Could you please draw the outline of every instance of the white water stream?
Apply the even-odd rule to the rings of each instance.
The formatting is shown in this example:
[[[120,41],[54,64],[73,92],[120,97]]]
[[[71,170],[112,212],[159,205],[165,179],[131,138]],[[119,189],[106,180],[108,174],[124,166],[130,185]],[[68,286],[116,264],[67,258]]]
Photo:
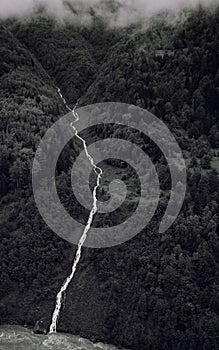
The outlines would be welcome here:
[[[90,162],[94,171],[97,176],[96,185],[93,190],[93,203],[91,211],[90,211],[88,220],[84,230],[78,244],[76,255],[72,265],[72,270],[70,275],[66,278],[59,291],[56,297],[56,303],[54,311],[52,317],[52,321],[50,327],[50,333],[55,333],[57,328],[57,324],[61,308],[62,307],[63,295],[67,289],[76,271],[79,262],[81,257],[82,249],[84,243],[87,237],[87,234],[90,229],[94,216],[97,211],[97,200],[96,196],[97,190],[100,184],[102,173],[102,169],[95,165],[94,160],[88,152],[87,148],[86,141],[78,135],[77,129],[75,128],[74,123],[79,120],[79,116],[76,111],[77,103],[74,107],[73,110],[68,106],[59,88],[58,87],[58,92],[63,102],[68,110],[71,111],[75,119],[71,124],[70,124],[74,131],[75,136],[83,143],[84,150],[86,155]]]

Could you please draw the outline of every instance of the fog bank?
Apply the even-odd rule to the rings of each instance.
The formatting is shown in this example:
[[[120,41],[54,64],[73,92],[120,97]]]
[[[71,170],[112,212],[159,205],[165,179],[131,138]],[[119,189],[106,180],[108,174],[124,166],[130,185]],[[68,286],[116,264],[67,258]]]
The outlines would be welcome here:
[[[189,8],[193,8],[199,4],[206,6],[213,4],[219,4],[219,0],[140,0],[0,0],[0,17],[5,18],[12,16],[22,16],[34,12],[40,5],[46,8],[47,12],[56,16],[61,19],[68,17],[79,17],[82,19],[88,20],[91,6],[93,8],[96,14],[106,17],[114,24],[121,25],[132,23],[140,19],[146,18],[161,11],[171,11],[176,13],[186,7]]]

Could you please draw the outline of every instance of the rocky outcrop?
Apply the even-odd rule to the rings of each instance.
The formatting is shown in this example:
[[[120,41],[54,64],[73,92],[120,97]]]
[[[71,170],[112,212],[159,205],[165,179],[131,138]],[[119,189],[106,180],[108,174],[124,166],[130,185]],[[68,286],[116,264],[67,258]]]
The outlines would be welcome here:
[[[33,329],[34,333],[37,334],[42,334],[46,335],[47,334],[47,330],[44,324],[43,320],[38,320],[40,321],[37,321]]]

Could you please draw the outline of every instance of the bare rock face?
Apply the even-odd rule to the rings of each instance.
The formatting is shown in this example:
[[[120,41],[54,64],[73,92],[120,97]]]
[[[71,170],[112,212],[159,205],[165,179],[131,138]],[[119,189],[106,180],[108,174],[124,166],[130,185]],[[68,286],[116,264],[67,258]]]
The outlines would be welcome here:
[[[47,334],[47,330],[45,326],[43,321],[42,320],[38,320],[40,321],[37,321],[35,325],[33,330],[35,334],[42,334],[46,335]]]

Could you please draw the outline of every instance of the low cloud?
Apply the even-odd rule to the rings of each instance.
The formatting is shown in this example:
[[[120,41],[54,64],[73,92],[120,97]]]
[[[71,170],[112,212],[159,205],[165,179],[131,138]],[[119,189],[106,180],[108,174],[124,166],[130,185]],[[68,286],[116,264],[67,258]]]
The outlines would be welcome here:
[[[186,7],[194,7],[199,4],[207,6],[213,3],[219,3],[219,0],[157,0],[159,1],[151,0],[73,0],[0,0],[0,16],[4,18],[12,16],[25,16],[35,11],[40,5],[46,8],[48,12],[62,19],[70,16],[75,17],[79,17],[88,19],[89,15],[88,14],[91,7],[95,10],[96,14],[106,17],[114,24],[123,25],[137,21],[137,20],[146,18],[161,11],[170,11],[176,13]]]

